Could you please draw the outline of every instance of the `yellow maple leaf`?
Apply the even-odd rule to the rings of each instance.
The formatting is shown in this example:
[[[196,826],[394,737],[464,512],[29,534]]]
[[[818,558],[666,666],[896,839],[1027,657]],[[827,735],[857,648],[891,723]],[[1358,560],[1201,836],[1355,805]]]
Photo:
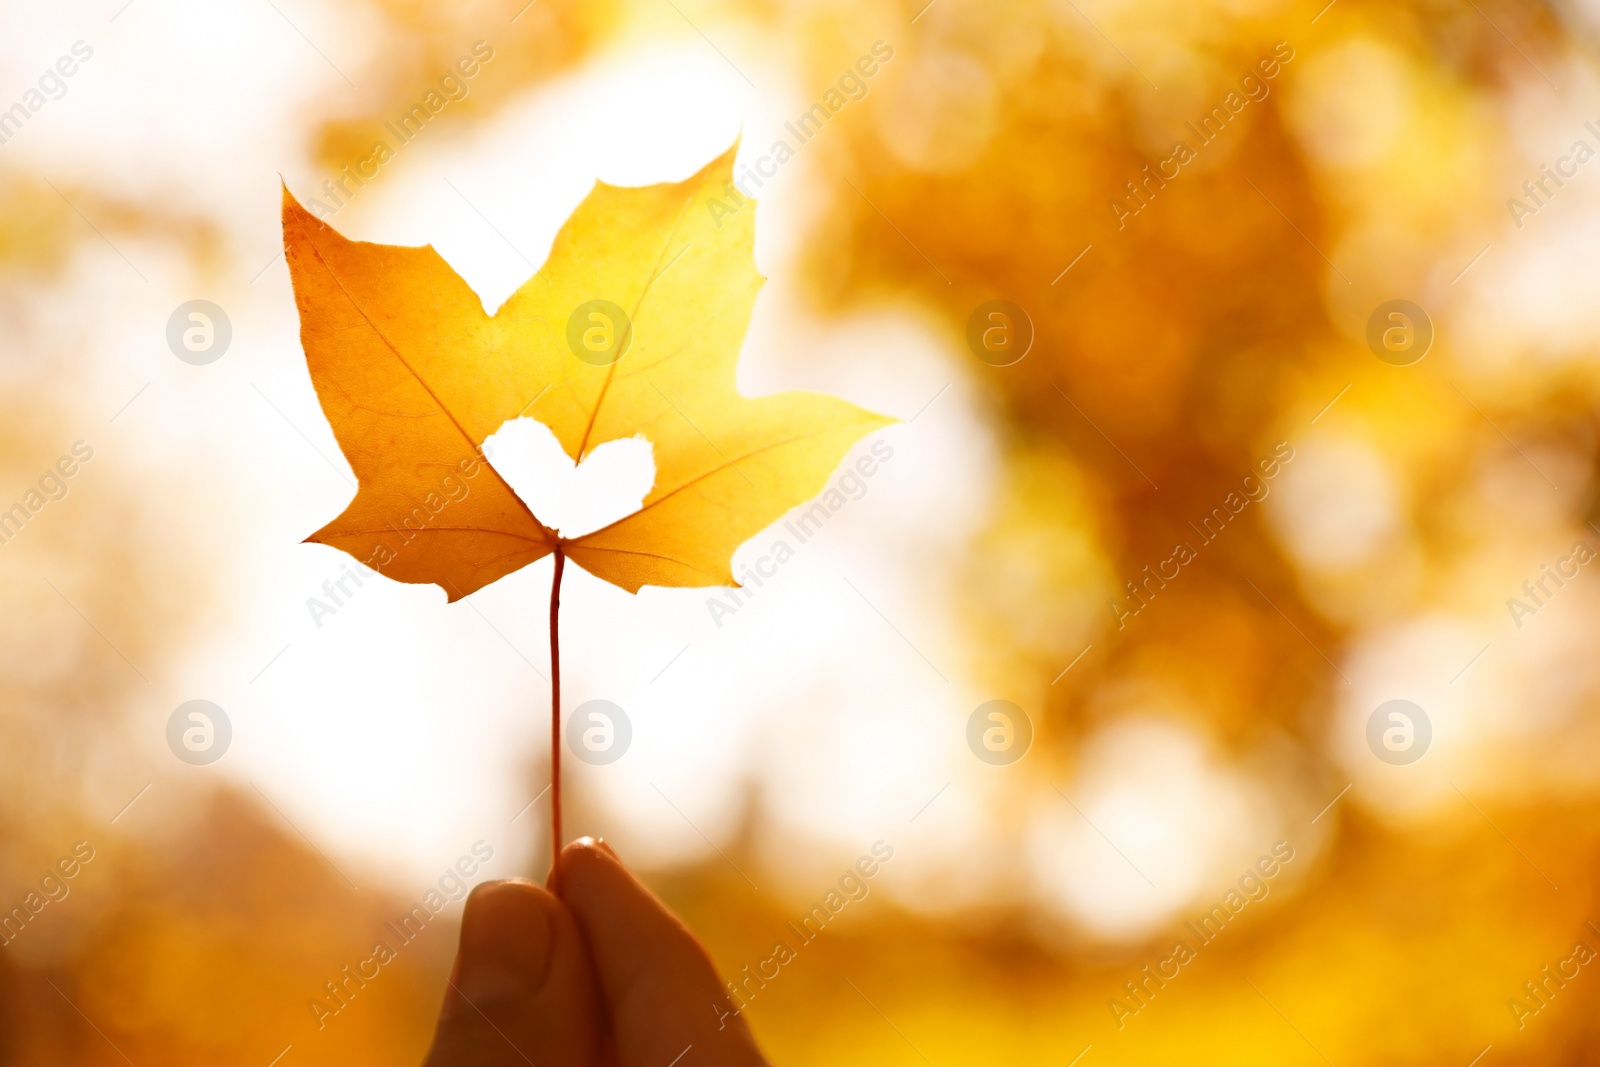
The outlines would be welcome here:
[[[343,513],[308,539],[341,548],[391,578],[440,584],[452,601],[558,549],[586,570],[621,587],[735,585],[730,558],[739,544],[818,491],[855,440],[892,420],[823,394],[800,392],[744,398],[735,385],[736,359],[762,278],[754,268],[754,206],[731,186],[735,147],[685,181],[631,189],[598,183],[563,227],[544,266],[491,317],[470,288],[433,249],[352,242],[307,212],[284,188],[284,236],[311,377],[331,426],[360,483],[357,495]],[[543,524],[481,456],[482,443],[507,421],[527,414],[548,426],[575,463],[607,441],[643,434],[652,444],[657,480],[637,511],[595,532],[567,540]]]

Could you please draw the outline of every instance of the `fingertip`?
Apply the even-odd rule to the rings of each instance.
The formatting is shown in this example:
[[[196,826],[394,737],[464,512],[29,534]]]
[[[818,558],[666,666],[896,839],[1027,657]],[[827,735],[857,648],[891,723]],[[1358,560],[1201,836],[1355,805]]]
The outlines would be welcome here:
[[[729,1005],[724,986],[703,946],[676,915],[602,843],[595,839],[581,839],[566,846],[560,856],[562,897],[584,936],[624,1063],[670,1062],[688,1046],[717,1051],[710,1062],[734,1064],[764,1063],[745,1025]]]
[[[559,909],[560,904],[546,889],[531,881],[519,878],[509,878],[482,882],[472,887],[464,902],[462,921],[463,934],[501,918],[517,921],[528,921],[536,914],[547,920],[552,909]]]
[[[547,895],[536,883],[520,878],[509,878],[483,881],[471,887],[466,898],[464,908],[467,913],[492,903],[498,905],[502,903],[513,906],[512,902],[521,898],[530,898],[534,900],[543,895]]]
[[[447,1001],[446,1015],[454,1014],[460,1007],[460,997],[479,1006],[495,1006],[520,1000],[539,992],[549,974],[555,923],[561,905],[542,887],[523,880],[502,880],[478,884],[468,895],[462,915],[458,956],[452,986],[457,996]]]
[[[547,888],[569,906],[572,902],[569,879],[574,876],[584,879],[592,878],[597,868],[612,868],[616,872],[626,872],[625,868],[615,852],[603,839],[586,836],[570,842],[563,847],[547,879]]]
[[[596,1061],[602,1030],[593,972],[574,916],[559,899],[539,885],[521,879],[481,883],[467,896],[461,919],[459,945],[428,1067],[501,1067],[533,1061],[544,1067],[588,1067]]]
[[[650,973],[672,972],[680,978],[690,975],[720,987],[709,959],[695,937],[670,909],[600,839],[584,838],[568,844],[560,856],[562,896],[583,933],[602,985],[616,995]]]
[[[602,853],[611,859],[620,863],[620,857],[610,843],[605,839],[587,835],[570,842],[563,850],[563,854],[595,851]]]

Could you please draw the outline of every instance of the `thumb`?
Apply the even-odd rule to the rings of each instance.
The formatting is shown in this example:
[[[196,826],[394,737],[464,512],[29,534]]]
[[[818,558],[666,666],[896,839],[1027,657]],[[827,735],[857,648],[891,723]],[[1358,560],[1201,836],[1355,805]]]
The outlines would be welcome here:
[[[681,1067],[764,1067],[766,1063],[741,1017],[737,1014],[703,947],[677,917],[623,866],[609,846],[586,837],[565,847],[560,857],[563,899],[572,912],[588,946],[621,1067],[659,1067],[682,1060]]]
[[[478,885],[467,900],[461,926],[460,944],[432,1047],[423,1067],[518,1067],[531,1061],[542,1067],[589,1067],[599,1060],[600,1012],[592,972],[571,912],[546,890],[525,881],[500,881]]]

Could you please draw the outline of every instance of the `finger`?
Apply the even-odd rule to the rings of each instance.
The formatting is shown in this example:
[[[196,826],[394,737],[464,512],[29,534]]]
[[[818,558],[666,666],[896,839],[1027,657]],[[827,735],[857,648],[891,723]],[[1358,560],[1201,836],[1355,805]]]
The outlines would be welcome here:
[[[541,1067],[591,1067],[599,1059],[600,1009],[592,970],[572,914],[546,890],[526,881],[500,881],[478,885],[469,896],[463,914],[459,948],[432,1048],[423,1067],[520,1067],[531,1062]]]
[[[661,1067],[682,1058],[679,1067],[753,1067],[766,1064],[742,1018],[738,1016],[707,954],[691,932],[627,869],[605,843],[586,838],[568,845],[560,856],[563,901],[570,908],[588,946],[621,1067]]]

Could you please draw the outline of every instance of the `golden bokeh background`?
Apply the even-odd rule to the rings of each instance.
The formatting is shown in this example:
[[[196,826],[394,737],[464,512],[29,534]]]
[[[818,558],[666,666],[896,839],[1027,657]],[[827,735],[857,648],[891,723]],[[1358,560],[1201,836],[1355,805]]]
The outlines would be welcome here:
[[[727,619],[694,590],[629,597],[580,580],[572,591],[574,700],[612,695],[636,717],[633,761],[575,769],[573,831],[612,839],[737,979],[878,839],[895,850],[868,893],[749,999],[746,1018],[776,1064],[1576,1064],[1600,1062],[1600,894],[1600,593],[1596,593],[1600,235],[1600,9],[1590,1],[1079,0],[886,2],[256,0],[216,11],[162,0],[100,0],[49,10],[7,3],[0,157],[5,387],[0,510],[21,502],[27,521],[0,546],[5,599],[0,751],[0,907],[55,893],[0,949],[0,1065],[417,1063],[452,959],[457,903],[324,1026],[307,1004],[480,838],[500,857],[481,877],[544,875],[541,568],[447,609],[434,589],[378,588],[325,621],[305,613],[339,557],[298,541],[342,507],[352,488],[306,377],[275,225],[280,180],[314,198],[481,40],[495,58],[338,212],[337,226],[365,239],[436,245],[494,305],[530,272],[589,181],[678,181],[739,136],[760,204],[757,260],[770,281],[746,350],[746,390],[821,387],[907,420],[884,435],[896,455],[795,565]],[[233,747],[208,767],[174,760],[163,733],[174,707],[198,696],[229,710]],[[232,349],[209,367],[175,360],[163,332],[174,307],[200,297],[228,310]],[[994,767],[967,750],[968,715],[992,698],[1023,708],[1034,735],[1024,759]],[[1367,741],[1374,710],[1397,698],[1424,709],[1432,736],[1414,763],[1387,763]],[[1022,309],[1033,340],[1020,361],[995,367],[968,344],[975,312],[999,299]],[[1368,323],[1394,299],[1419,306],[1433,339],[1420,361],[1379,359]],[[1210,943],[1192,929],[1220,901],[1230,922]],[[69,479],[48,474],[79,440],[93,451]],[[1272,874],[1225,898],[1281,841]],[[40,888],[80,841],[92,858]],[[817,105],[826,118],[802,140],[789,125]],[[79,40],[93,56],[50,81]]]

